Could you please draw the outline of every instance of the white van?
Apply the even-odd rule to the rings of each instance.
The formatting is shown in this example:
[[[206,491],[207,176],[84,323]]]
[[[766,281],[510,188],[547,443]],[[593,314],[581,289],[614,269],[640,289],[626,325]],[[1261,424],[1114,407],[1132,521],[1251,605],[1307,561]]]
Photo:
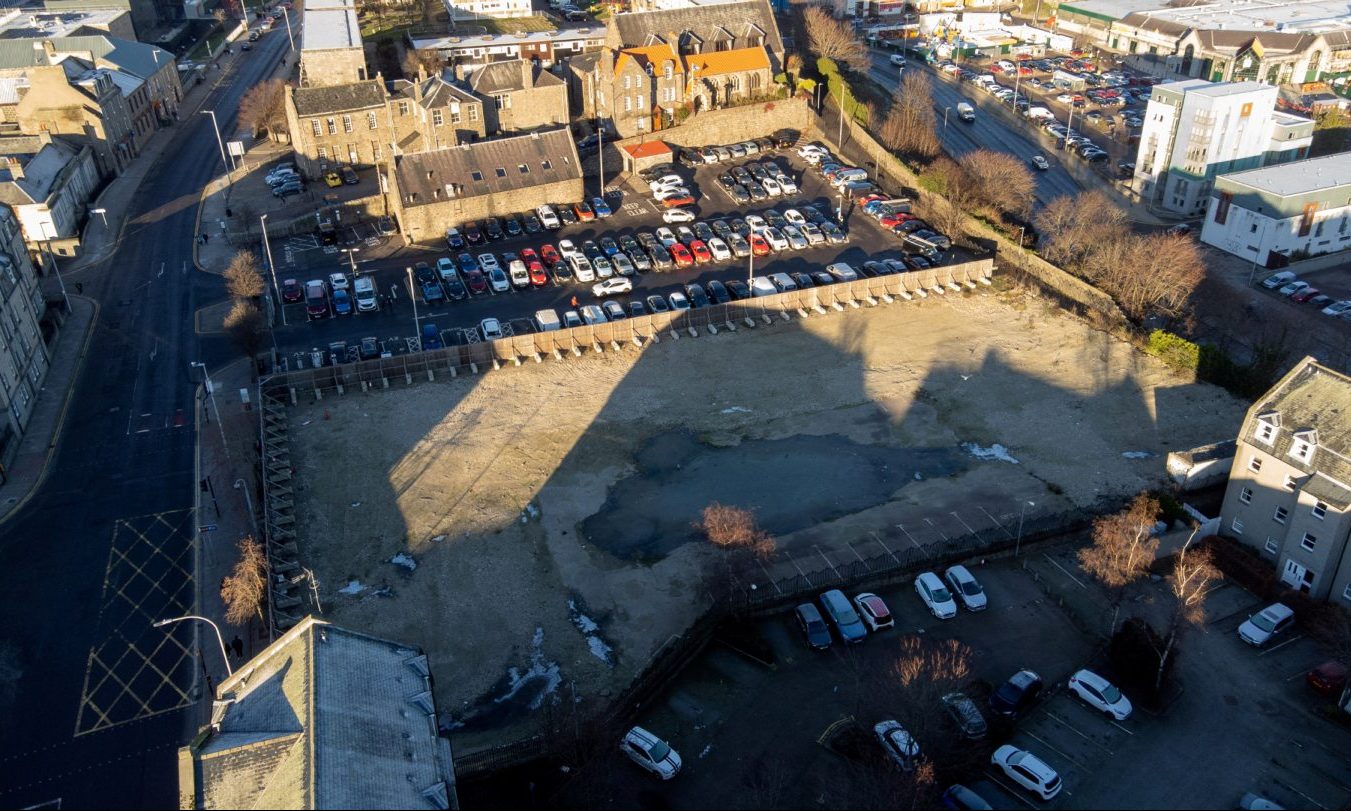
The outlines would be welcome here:
[[[534,318],[539,331],[543,332],[560,330],[562,323],[556,311],[552,309],[541,309],[535,313]]]
[[[973,122],[975,119],[975,113],[974,108],[970,103],[962,102],[956,106],[957,115],[960,120],[967,122]]]
[[[369,312],[378,310],[378,301],[373,281],[368,275],[356,278],[354,285],[354,293],[357,309],[362,312]]]
[[[1033,105],[1024,114],[1025,117],[1036,120],[1054,119],[1054,114],[1046,107]]]

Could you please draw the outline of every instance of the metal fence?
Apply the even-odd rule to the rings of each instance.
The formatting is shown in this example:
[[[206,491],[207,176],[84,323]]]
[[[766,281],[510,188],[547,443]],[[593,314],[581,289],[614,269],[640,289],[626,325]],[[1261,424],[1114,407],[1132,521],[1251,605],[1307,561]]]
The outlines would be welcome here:
[[[366,361],[282,372],[263,380],[265,393],[295,401],[301,392],[316,393],[387,387],[390,380],[433,377],[440,372],[476,371],[547,355],[580,354],[585,350],[600,351],[661,339],[675,332],[735,330],[816,313],[955,294],[989,284],[994,268],[993,259],[988,258],[959,264],[787,292],[691,310],[648,315],[593,325],[529,334]]]

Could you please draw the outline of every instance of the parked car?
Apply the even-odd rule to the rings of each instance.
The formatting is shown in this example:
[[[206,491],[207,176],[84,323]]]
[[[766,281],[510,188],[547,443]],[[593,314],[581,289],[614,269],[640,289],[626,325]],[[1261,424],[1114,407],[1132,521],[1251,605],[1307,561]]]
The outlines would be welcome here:
[[[1276,289],[1288,283],[1296,278],[1295,273],[1291,271],[1282,271],[1269,276],[1261,282],[1262,286],[1267,289]]]
[[[600,197],[594,197],[591,202],[591,206],[597,218],[603,218],[611,216],[613,212],[610,206]]]
[[[1057,796],[1063,786],[1061,779],[1053,769],[1031,753],[1011,745],[1003,745],[996,750],[991,759],[992,764],[1000,768],[1006,776],[1044,801],[1052,799]]]
[[[964,565],[956,565],[946,570],[945,578],[952,592],[963,605],[970,611],[977,612],[985,610],[988,604],[986,595],[978,581],[974,577]]]
[[[618,295],[632,292],[633,288],[633,284],[629,279],[621,277],[610,278],[593,285],[592,289],[593,295],[599,298],[603,298],[612,295]]]
[[[1013,675],[993,692],[989,699],[989,707],[994,714],[1011,719],[1015,719],[1028,710],[1040,693],[1044,682],[1034,671],[1022,670]]]
[[[304,291],[296,279],[290,278],[283,281],[281,291],[283,302],[288,303],[293,303],[298,302],[304,299]]]
[[[373,280],[368,275],[356,279],[354,286],[354,293],[357,309],[362,312],[370,312],[378,310],[378,298]],[[459,285],[458,279],[454,284]]]
[[[485,341],[496,340],[504,337],[504,332],[501,324],[499,320],[495,318],[485,318],[480,322],[479,331]]]
[[[669,780],[676,776],[681,769],[682,761],[678,753],[665,742],[652,733],[640,727],[635,726],[626,733],[620,744],[621,751],[632,761],[642,768],[663,780]]]
[[[855,643],[863,641],[867,635],[866,627],[842,591],[835,589],[823,593],[820,597],[820,602],[825,614],[831,621],[841,638],[848,643]]]
[[[889,758],[903,771],[913,771],[920,754],[920,749],[913,737],[896,720],[885,720],[874,725],[874,734]]]
[[[957,615],[957,607],[951,594],[937,575],[932,572],[923,572],[914,580],[914,588],[931,613],[938,619],[951,619]]]
[[[941,798],[941,802],[944,808],[956,811],[991,811],[992,806],[977,793],[961,784],[954,784],[945,791]]]
[[[1294,623],[1294,614],[1291,608],[1279,602],[1266,607],[1256,614],[1252,615],[1239,627],[1238,632],[1241,639],[1249,644],[1260,647],[1268,643],[1271,639],[1289,629]]]
[[[439,330],[434,323],[424,323],[421,330],[420,340],[421,348],[427,350],[439,349],[443,347],[443,343],[441,339]]]
[[[322,280],[310,280],[305,283],[304,297],[306,304],[307,316],[311,320],[328,316],[328,299],[326,285]]]
[[[1091,707],[1118,721],[1126,720],[1132,713],[1132,704],[1121,692],[1118,688],[1094,672],[1084,669],[1071,676],[1068,682],[1068,689]]]
[[[1346,685],[1348,674],[1347,666],[1335,660],[1326,662],[1310,670],[1306,675],[1306,681],[1310,687],[1320,694],[1334,698],[1339,697]]]
[[[359,178],[356,172],[352,167],[345,166],[341,169],[341,173],[343,181],[346,185],[357,185],[359,182]]]
[[[979,739],[984,738],[988,731],[988,724],[973,700],[961,692],[953,692],[945,695],[941,699],[945,709],[964,737],[970,739]]]
[[[812,649],[824,650],[830,647],[832,639],[829,629],[817,607],[811,603],[804,603],[797,606],[795,610],[795,617],[807,643]]]

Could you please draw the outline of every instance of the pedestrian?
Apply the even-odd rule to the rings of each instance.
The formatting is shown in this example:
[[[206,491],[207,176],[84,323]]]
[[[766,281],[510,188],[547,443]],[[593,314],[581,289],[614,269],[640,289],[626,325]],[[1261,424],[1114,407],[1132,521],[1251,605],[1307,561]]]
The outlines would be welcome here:
[[[244,644],[242,639],[237,634],[232,641],[231,646],[237,658],[243,658]]]
[[[576,295],[572,295],[570,302],[571,306],[575,308],[578,306],[578,300]]]
[[[77,294],[83,294],[83,282],[76,282],[76,288]]]

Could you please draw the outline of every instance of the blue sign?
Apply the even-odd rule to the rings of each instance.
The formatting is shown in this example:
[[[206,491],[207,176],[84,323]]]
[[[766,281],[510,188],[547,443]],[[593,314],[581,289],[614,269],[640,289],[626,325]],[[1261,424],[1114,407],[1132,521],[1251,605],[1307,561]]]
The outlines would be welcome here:
[[[210,524],[206,525],[199,526],[198,531],[201,532],[210,532],[218,530],[218,525]]]

